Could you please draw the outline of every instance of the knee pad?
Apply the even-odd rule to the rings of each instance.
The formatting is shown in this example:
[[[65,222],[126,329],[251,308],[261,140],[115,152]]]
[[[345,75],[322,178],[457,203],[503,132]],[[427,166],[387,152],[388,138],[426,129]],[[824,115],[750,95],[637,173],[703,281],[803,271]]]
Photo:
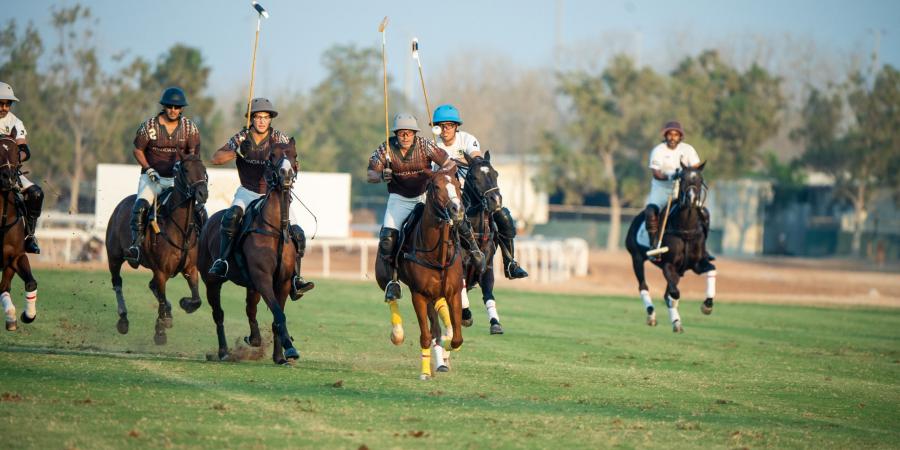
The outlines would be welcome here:
[[[499,233],[506,238],[514,238],[516,235],[516,231],[515,222],[511,215],[510,211],[505,207],[493,213],[492,216],[497,226]]]
[[[379,254],[386,257],[391,257],[393,253],[399,233],[399,231],[391,228],[382,228],[379,237]]]
[[[25,201],[32,202],[39,204],[43,202],[44,198],[44,194],[42,189],[36,184],[35,184],[24,190],[23,195]]]
[[[291,224],[289,229],[291,237],[297,249],[300,256],[304,256],[306,245],[306,240],[305,233],[299,225],[295,225]]]
[[[222,227],[231,230],[235,230],[240,224],[241,220],[243,216],[243,209],[238,206],[232,206],[224,213],[222,223]]]

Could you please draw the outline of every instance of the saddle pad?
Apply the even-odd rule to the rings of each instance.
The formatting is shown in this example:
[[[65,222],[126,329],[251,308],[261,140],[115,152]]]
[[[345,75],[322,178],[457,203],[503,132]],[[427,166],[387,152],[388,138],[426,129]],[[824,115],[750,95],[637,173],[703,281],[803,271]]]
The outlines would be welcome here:
[[[643,246],[649,248],[651,247],[649,240],[649,234],[646,229],[646,221],[642,221],[637,231],[636,236],[636,241],[638,245]]]

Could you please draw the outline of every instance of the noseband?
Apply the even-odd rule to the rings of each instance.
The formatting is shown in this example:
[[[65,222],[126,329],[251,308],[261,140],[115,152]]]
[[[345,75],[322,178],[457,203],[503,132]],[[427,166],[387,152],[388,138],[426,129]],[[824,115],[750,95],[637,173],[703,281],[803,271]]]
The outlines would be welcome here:
[[[495,191],[499,191],[499,186],[495,186],[488,189],[483,192],[479,191],[476,182],[476,169],[488,165],[483,163],[476,166],[472,166],[466,175],[466,182],[464,188],[465,196],[470,198],[474,202],[466,210],[466,214],[469,215],[471,209],[473,214],[478,211],[478,207],[485,211],[488,211],[488,195]]]

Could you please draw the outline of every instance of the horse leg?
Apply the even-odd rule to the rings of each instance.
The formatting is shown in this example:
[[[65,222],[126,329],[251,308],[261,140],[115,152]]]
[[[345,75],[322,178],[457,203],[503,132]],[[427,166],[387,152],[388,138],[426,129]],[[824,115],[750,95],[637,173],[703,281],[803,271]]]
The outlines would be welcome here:
[[[127,334],[129,330],[129,323],[127,315],[127,309],[123,292],[123,287],[122,278],[120,274],[124,260],[120,258],[108,258],[108,265],[112,280],[112,287],[115,293],[117,302],[117,310],[119,317],[116,327],[120,334]]]
[[[184,297],[180,299],[179,304],[182,309],[189,314],[194,312],[202,305],[202,301],[200,297],[198,286],[199,282],[199,272],[196,265],[192,265],[181,273],[185,279],[191,291],[191,297]]]
[[[467,286],[465,277],[464,275],[461,292],[462,321],[462,325],[466,327],[471,327],[473,324],[473,318],[471,313],[469,300],[467,290]]]
[[[15,331],[17,328],[17,316],[16,309],[12,300],[9,290],[11,286],[11,280],[15,270],[8,266],[3,270],[2,279],[0,282],[0,299],[4,310],[6,330],[9,331]]]
[[[504,331],[500,323],[499,317],[496,306],[496,302],[493,295],[493,289],[495,280],[493,268],[488,268],[483,273],[481,277],[480,284],[483,296],[483,299],[489,321],[491,335],[502,335]]]
[[[257,307],[261,297],[259,293],[252,289],[247,289],[245,300],[245,312],[248,319],[250,330],[250,335],[244,338],[245,343],[254,347],[261,347],[261,336],[257,320]]]
[[[716,280],[717,272],[714,265],[708,264],[712,269],[702,273],[697,274],[702,275],[705,273],[707,280],[706,293],[706,297],[704,301],[701,305],[701,312],[706,315],[711,315],[713,308],[713,302],[716,292]]]
[[[672,263],[665,263],[663,266],[663,274],[667,281],[667,286],[665,299],[673,329],[673,332],[679,333],[683,333],[683,327],[678,309],[678,304],[680,296],[680,292],[677,287],[680,277]]]
[[[222,283],[216,280],[207,283],[207,299],[212,311],[212,317],[216,326],[216,331],[218,342],[218,355],[219,360],[225,360],[228,356],[228,348],[224,328],[224,312],[221,306],[221,289]]]
[[[656,326],[657,322],[655,310],[649,291],[649,288],[646,282],[644,267],[645,258],[640,254],[633,252],[631,253],[633,270],[639,284],[639,293],[647,314],[646,322],[648,326]]]
[[[292,282],[291,275],[282,284],[276,294],[275,304],[279,306],[283,317],[281,329],[283,330],[284,339],[282,343],[283,351],[283,357],[289,362],[293,362],[299,359],[299,353],[293,343],[294,339],[290,334],[286,325],[286,317],[284,314],[286,301],[290,291]]]
[[[14,266],[16,272],[24,282],[26,291],[25,295],[26,303],[25,309],[21,315],[21,320],[25,323],[30,323],[34,321],[36,317],[37,282],[32,273],[29,260],[26,255],[21,255]]]
[[[158,270],[154,270],[153,277],[149,283],[149,287],[157,299],[158,305],[158,315],[155,326],[154,341],[156,345],[165,345],[167,342],[166,328],[171,328],[172,324],[171,305],[165,297],[166,275],[162,272]]]
[[[454,293],[449,301],[450,311],[450,322],[452,327],[451,342],[451,351],[458,351],[461,347],[463,340],[461,328],[462,324],[461,293]]]
[[[446,302],[443,298],[436,301],[434,305],[428,304],[428,316],[432,338],[431,340],[432,362],[435,364],[433,368],[435,372],[448,372],[449,368],[448,353],[444,347],[446,342],[442,333],[439,320],[442,320],[441,314],[437,311],[440,309],[446,314],[447,308]]]
[[[283,309],[276,298],[275,293],[271,285],[266,283],[259,283],[258,290],[262,298],[266,303],[273,315],[273,321],[272,325],[274,346],[273,347],[273,361],[277,364],[285,364],[289,360],[295,360],[299,358],[299,354],[294,347],[286,325],[286,317]],[[250,274],[251,280],[262,280],[271,279],[271,274],[258,268],[254,268]],[[285,282],[285,286],[289,288],[289,285]]]
[[[412,301],[419,325],[420,331],[421,367],[420,380],[426,380],[430,379],[432,375],[431,368],[431,352],[430,345],[432,338],[428,321],[428,303],[425,297],[417,292],[412,292]]]

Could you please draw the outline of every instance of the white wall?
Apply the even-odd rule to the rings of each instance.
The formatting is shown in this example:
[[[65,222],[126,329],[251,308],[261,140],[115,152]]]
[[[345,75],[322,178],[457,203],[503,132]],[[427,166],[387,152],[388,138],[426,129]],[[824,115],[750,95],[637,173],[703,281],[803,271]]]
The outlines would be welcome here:
[[[298,218],[308,237],[344,238],[349,236],[351,174],[337,173],[301,172],[292,190],[318,219],[318,227],[313,217],[296,199],[292,202],[291,211],[292,216]],[[100,164],[97,168],[95,223],[95,230],[105,230],[111,215],[117,204],[124,198],[136,192],[140,171],[138,165],[110,164]],[[209,182],[209,197],[206,206],[210,215],[229,206],[239,183],[236,169],[222,169],[208,168]]]

